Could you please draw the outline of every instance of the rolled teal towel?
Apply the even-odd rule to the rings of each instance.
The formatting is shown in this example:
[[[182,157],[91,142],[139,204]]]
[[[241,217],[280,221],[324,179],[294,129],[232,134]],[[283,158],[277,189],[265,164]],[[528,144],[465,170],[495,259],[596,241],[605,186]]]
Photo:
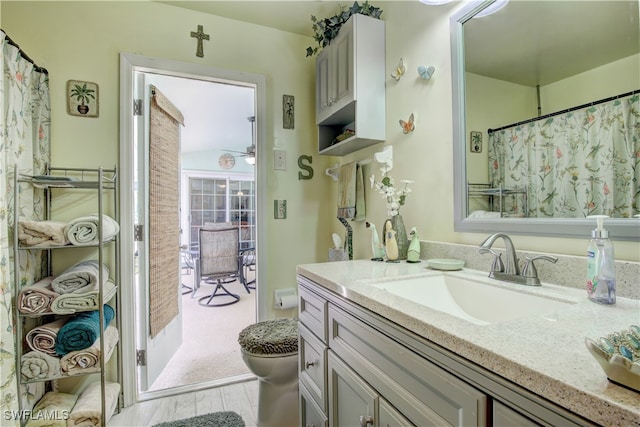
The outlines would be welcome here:
[[[56,338],[55,349],[57,355],[63,356],[72,351],[81,350],[89,347],[100,337],[99,318],[99,311],[82,312],[75,316],[64,324],[60,329]],[[104,305],[104,325],[103,330],[109,325],[114,316],[114,311],[112,307],[108,305]]]

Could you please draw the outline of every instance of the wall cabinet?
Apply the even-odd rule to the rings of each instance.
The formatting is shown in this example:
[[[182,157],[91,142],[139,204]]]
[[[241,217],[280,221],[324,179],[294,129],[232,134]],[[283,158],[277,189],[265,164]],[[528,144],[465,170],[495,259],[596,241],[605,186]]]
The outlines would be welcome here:
[[[119,299],[118,236],[119,227],[115,221],[118,216],[117,169],[48,168],[45,176],[21,176],[16,168],[14,175],[14,267],[13,312],[16,331],[16,364],[19,374],[19,387],[31,382],[46,382],[48,390],[57,390],[56,381],[73,377],[95,375],[100,387],[100,425],[106,425],[107,420],[120,405],[119,391],[115,399],[107,400],[107,383],[113,383],[118,387],[121,382],[120,363],[118,303]],[[31,186],[42,189],[45,202],[43,221],[32,221],[27,218],[20,218],[19,200],[22,186]],[[79,199],[91,206],[91,211],[68,222],[59,220],[52,206],[54,198],[74,197]],[[20,265],[27,252],[37,252],[45,261],[44,274],[47,278],[36,283],[24,283]],[[56,285],[52,262],[55,253],[66,261],[91,259],[97,266],[84,267],[66,275],[64,284]],[[88,343],[94,321],[96,326],[109,324],[109,330],[101,327],[98,339]],[[116,260],[115,268],[98,268],[107,264],[109,260]],[[65,326],[69,326],[67,340],[61,340]],[[107,364],[115,368],[108,381]],[[47,229],[40,235],[33,231]],[[44,369],[34,370],[36,363]],[[114,384],[109,384],[109,391],[113,390]],[[58,347],[60,339],[65,345]],[[78,323],[70,324],[77,317]],[[69,416],[74,419],[73,409]],[[75,266],[65,271],[70,272]]]
[[[385,36],[384,21],[356,13],[341,28],[335,39],[319,53],[316,59],[316,123],[318,127],[318,144],[320,154],[341,156],[385,140]]]
[[[497,376],[371,312],[328,290],[303,276],[298,275],[300,332],[302,346],[300,353],[301,426],[322,425],[313,423],[310,416],[317,420],[327,420],[329,427],[356,425],[375,427],[382,426],[487,426],[526,425],[592,425],[589,422]],[[313,347],[313,351],[305,350],[306,346]]]

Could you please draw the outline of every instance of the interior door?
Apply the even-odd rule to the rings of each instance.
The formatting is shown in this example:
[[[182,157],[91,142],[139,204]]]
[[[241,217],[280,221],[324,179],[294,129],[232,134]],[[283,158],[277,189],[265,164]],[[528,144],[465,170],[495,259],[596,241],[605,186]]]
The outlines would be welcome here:
[[[134,89],[137,99],[142,100],[142,115],[136,116],[135,135],[135,167],[134,176],[135,222],[138,236],[135,243],[136,265],[135,283],[138,318],[136,336],[138,355],[143,354],[138,363],[138,381],[140,393],[148,390],[182,343],[182,324],[180,290],[179,246],[180,174],[179,158],[180,151],[179,128],[177,140],[169,141],[159,141],[159,136],[167,133],[154,117],[165,113],[153,113],[156,106],[153,93],[152,76],[136,71]],[[164,164],[168,159],[172,163]]]

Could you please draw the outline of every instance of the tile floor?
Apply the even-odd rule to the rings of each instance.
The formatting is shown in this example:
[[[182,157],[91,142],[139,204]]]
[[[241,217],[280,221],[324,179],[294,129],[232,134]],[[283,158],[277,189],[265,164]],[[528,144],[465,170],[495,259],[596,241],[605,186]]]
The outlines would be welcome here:
[[[167,397],[145,401],[123,409],[120,413],[113,416],[107,424],[108,427],[151,427],[158,423],[177,420],[218,411],[234,411],[242,417],[247,427],[255,427],[257,415],[258,389],[257,379],[243,382]]]

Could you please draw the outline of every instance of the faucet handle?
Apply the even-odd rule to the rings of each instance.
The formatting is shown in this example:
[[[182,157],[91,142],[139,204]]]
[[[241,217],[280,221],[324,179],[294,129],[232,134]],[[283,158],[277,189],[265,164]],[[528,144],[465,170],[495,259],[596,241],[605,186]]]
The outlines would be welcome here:
[[[494,257],[491,268],[491,272],[504,272],[504,265],[501,258],[501,253],[489,248],[484,247],[480,247],[479,249],[479,253],[482,254],[487,253],[491,253]]]
[[[534,257],[526,256],[526,263],[522,271],[522,276],[529,278],[538,278],[537,271],[535,266],[534,261],[540,259],[551,262],[555,264],[558,260],[558,258],[554,256],[544,255],[532,256]]]

